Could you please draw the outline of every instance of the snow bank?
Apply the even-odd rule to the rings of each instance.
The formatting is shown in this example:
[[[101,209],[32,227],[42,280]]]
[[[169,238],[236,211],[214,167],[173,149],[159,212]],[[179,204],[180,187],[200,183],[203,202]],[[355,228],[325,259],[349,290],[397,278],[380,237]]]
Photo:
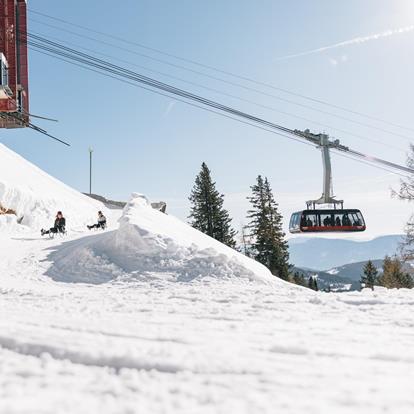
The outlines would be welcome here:
[[[118,278],[153,279],[157,277],[178,281],[186,281],[209,277],[228,279],[240,277],[274,283],[277,279],[264,266],[209,237],[176,218],[153,209],[145,196],[135,193],[124,209],[118,230],[85,238],[64,244],[50,255],[48,259],[53,263],[47,274],[56,280],[70,282],[104,283]]]
[[[103,204],[89,198],[52,177],[0,143],[0,204],[7,208],[15,210],[18,215],[0,215],[0,231],[14,232],[26,228],[38,230],[42,227],[50,227],[58,210],[63,212],[67,220],[68,228],[71,229],[95,221],[98,210],[104,210]],[[21,225],[17,223],[18,218]]]

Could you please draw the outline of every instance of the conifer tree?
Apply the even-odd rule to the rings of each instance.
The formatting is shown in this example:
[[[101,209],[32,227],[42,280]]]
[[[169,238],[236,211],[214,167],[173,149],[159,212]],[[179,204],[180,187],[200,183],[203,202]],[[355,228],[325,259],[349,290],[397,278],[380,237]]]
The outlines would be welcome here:
[[[371,260],[369,260],[365,265],[363,269],[363,274],[360,281],[361,285],[364,284],[366,288],[370,288],[374,291],[374,285],[378,283],[378,271],[374,264],[373,264]]]
[[[202,232],[229,246],[234,248],[236,244],[234,237],[237,234],[231,226],[231,219],[227,210],[223,207],[224,199],[224,195],[220,194],[216,189],[216,183],[212,181],[211,172],[207,166],[203,161],[200,173],[196,176],[195,184],[191,192],[189,199],[191,203],[191,210],[189,218],[191,219],[191,225]]]
[[[317,277],[315,277],[314,280],[314,289],[315,291],[319,291],[319,285],[318,287]]]
[[[257,178],[256,184],[251,187],[252,191],[252,196],[248,198],[253,207],[248,212],[250,234],[252,238],[251,252],[253,258],[266,266],[275,275],[285,280],[289,279],[289,258],[288,247],[282,227],[282,217],[278,210],[278,206],[274,198],[267,178],[263,179],[260,175]]]
[[[379,284],[384,287],[391,288],[414,288],[414,281],[411,275],[403,270],[402,262],[396,257],[392,258],[385,256],[383,264],[383,272],[379,279]]]
[[[308,288],[313,290],[317,291],[319,290],[317,282],[317,278],[314,276],[310,276],[308,280]]]
[[[297,271],[295,271],[292,278],[292,282],[298,285],[306,287],[307,285],[305,278],[305,276],[301,273]]]

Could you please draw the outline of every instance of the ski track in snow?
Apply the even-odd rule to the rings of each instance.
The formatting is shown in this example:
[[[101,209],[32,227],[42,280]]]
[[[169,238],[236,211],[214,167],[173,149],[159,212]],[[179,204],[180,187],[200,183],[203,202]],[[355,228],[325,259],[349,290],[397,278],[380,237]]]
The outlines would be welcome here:
[[[317,293],[284,284],[268,284],[241,278],[223,280],[209,277],[178,283],[177,275],[153,274],[149,277],[126,278],[114,268],[115,279],[99,284],[57,282],[49,276],[52,252],[68,243],[84,245],[92,236],[75,235],[65,239],[43,240],[33,235],[11,237],[0,236],[0,414],[109,413],[336,413],[412,413],[414,406],[414,320],[413,316],[414,294],[408,290],[334,294]]]

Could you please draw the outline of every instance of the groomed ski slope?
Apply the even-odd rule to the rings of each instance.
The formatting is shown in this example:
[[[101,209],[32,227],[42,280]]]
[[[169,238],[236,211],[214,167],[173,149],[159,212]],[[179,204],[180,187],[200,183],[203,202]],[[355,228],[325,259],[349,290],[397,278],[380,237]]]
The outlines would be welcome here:
[[[34,221],[31,226],[7,225],[7,231],[0,231],[0,414],[111,413],[316,413],[411,413],[414,406],[412,387],[414,380],[414,293],[408,290],[334,294],[317,293],[288,284],[275,278],[262,266],[211,239],[172,217],[153,210],[144,196],[134,193],[117,223],[113,214],[107,231],[86,232],[80,224],[70,229],[67,238],[40,238]],[[22,186],[9,180],[8,188],[20,189],[20,199],[28,196]],[[85,199],[74,191],[69,199],[76,204]],[[90,212],[78,219],[87,222]],[[72,216],[71,205],[68,201],[68,215]],[[64,192],[59,183],[55,192]]]

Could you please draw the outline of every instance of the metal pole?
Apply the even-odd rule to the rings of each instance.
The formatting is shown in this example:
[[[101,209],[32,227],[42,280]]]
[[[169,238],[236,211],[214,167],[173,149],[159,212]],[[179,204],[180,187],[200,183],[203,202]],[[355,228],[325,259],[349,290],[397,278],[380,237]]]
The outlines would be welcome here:
[[[89,194],[92,194],[92,156],[93,150],[90,146],[89,151],[89,155],[90,155],[89,159],[90,163],[89,174]]]
[[[323,163],[323,193],[322,198],[323,196],[324,203],[331,203],[332,197],[332,175],[330,155],[329,143],[327,135],[322,135],[321,138],[321,144],[320,142],[321,147]]]

